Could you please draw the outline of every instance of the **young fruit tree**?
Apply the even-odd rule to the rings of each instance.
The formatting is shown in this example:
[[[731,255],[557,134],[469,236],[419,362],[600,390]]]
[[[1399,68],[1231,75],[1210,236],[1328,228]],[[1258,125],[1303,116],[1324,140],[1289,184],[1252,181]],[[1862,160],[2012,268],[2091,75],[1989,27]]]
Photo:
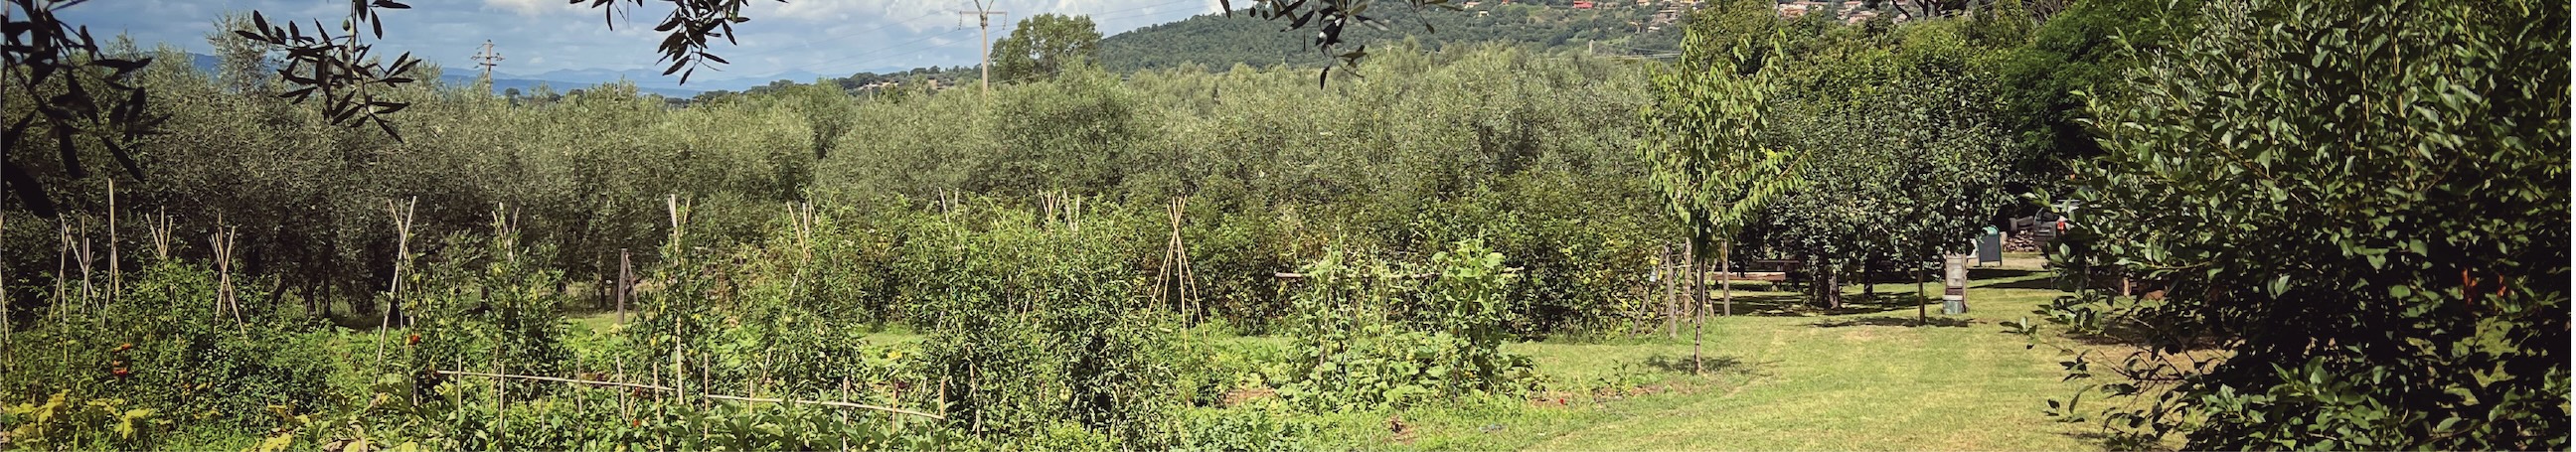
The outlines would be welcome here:
[[[1768,58],[1757,57],[1763,51],[1777,52],[1759,37],[1706,33],[1695,27],[1686,39],[1683,59],[1672,69],[1652,76],[1653,100],[1640,113],[1652,136],[1643,143],[1643,151],[1651,166],[1650,177],[1689,236],[1691,293],[1695,306],[1706,306],[1705,263],[1699,259],[1715,254],[1724,259],[1724,246],[1708,246],[1714,242],[1729,242],[1764,204],[1796,185],[1794,155],[1767,147],[1763,140],[1774,71]],[[1701,369],[1699,352],[1700,326],[1694,325],[1694,371]],[[1720,281],[1729,290],[1731,281]]]

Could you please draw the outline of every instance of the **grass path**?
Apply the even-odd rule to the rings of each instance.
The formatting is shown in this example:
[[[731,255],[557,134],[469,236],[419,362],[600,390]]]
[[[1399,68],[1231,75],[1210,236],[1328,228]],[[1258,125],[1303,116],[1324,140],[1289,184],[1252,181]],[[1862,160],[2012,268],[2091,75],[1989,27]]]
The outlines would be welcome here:
[[[1915,313],[1910,308],[1829,316],[1743,316],[1712,319],[1707,326],[1709,353],[1735,365],[1725,370],[1742,376],[1724,390],[1608,402],[1600,407],[1602,421],[1549,435],[1526,448],[1541,450],[2073,450],[2094,448],[2075,435],[2086,427],[2052,422],[2041,414],[2046,398],[2068,396],[2076,385],[2060,382],[2059,358],[2045,348],[2025,350],[2023,338],[2003,333],[1999,322],[2014,320],[2057,294],[2053,290],[1981,287],[1971,290],[1972,313],[1922,327],[1911,326]],[[1524,351],[1541,357],[1541,367],[1565,368],[1590,366],[1582,356],[1598,355],[1541,343]],[[1683,340],[1634,347],[1672,350],[1688,356],[1687,330]],[[2002,280],[1978,281],[1982,285],[2007,285],[2039,277],[2034,275]]]

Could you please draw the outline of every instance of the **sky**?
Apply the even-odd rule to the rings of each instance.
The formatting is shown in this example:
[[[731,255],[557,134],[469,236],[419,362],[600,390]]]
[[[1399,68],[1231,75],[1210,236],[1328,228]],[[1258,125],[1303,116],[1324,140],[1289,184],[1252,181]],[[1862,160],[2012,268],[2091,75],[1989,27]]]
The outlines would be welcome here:
[[[719,44],[711,52],[732,62],[714,74],[702,70],[691,80],[776,79],[804,73],[843,76],[862,71],[887,72],[917,67],[974,65],[979,53],[974,18],[954,12],[975,9],[970,0],[752,0],[743,15],[753,20],[737,26],[739,46]],[[526,78],[556,70],[658,70],[656,46],[664,36],[651,30],[668,11],[667,2],[616,0],[625,12],[612,31],[601,10],[563,0],[408,0],[411,10],[380,10],[387,30],[376,51],[388,56],[407,51],[448,68],[451,74],[473,67],[471,58],[488,39],[502,58],[494,72]],[[63,19],[87,27],[102,39],[123,32],[146,46],[163,42],[195,53],[212,54],[207,38],[222,13],[256,10],[274,21],[295,17],[309,28],[317,18],[334,29],[347,14],[348,0],[101,0],[62,10]],[[989,7],[1007,14],[996,17],[990,38],[999,41],[1018,20],[1041,13],[1091,15],[1105,37],[1140,27],[1219,11],[1217,0],[1001,0]]]

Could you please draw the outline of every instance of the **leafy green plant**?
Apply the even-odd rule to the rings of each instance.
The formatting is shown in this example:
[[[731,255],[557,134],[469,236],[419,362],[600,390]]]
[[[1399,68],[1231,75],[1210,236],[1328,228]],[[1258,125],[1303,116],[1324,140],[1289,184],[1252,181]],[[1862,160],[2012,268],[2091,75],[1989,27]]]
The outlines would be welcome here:
[[[50,412],[72,430],[37,427],[66,434],[78,433],[86,444],[116,433],[118,447],[149,448],[161,439],[157,434],[116,432],[107,421],[146,409],[161,426],[134,424],[130,428],[162,429],[169,425],[266,425],[265,407],[283,405],[302,410],[331,410],[343,404],[327,383],[341,363],[330,357],[316,325],[286,317],[270,295],[256,290],[238,291],[243,315],[237,320],[213,301],[218,284],[211,270],[178,262],[164,260],[133,274],[118,296],[56,303],[29,329],[12,332],[14,370],[10,378],[0,380],[0,392],[14,401],[31,400],[29,416],[16,421],[48,423],[38,412]],[[4,422],[0,426],[19,427],[19,422]],[[89,413],[111,407],[113,412]]]
[[[2075,233],[2059,246],[2060,266],[2079,276],[2106,267],[2138,275],[2163,291],[2161,300],[2139,300],[2091,289],[2041,311],[2079,333],[2107,336],[2136,347],[2127,356],[2079,353],[2066,362],[2070,378],[2107,380],[2076,396],[2052,402],[2052,412],[2072,421],[2100,422],[2120,446],[2143,446],[2177,433],[2187,434],[2187,448],[2442,449],[2558,449],[2568,447],[2567,299],[2567,65],[2528,57],[2565,53],[2566,9],[2528,0],[2479,5],[2439,2],[2322,3],[2244,0],[2211,3],[2192,19],[2200,33],[2163,52],[2146,54],[2144,67],[2130,73],[2134,98],[2094,98],[2090,108],[2107,155],[2077,165]],[[2101,394],[2109,407],[2075,406],[2088,394]]]
[[[1505,271],[1500,254],[1487,251],[1479,241],[1470,240],[1434,257],[1428,284],[1414,282],[1414,274],[1399,273],[1382,264],[1345,263],[1343,253],[1331,253],[1301,269],[1308,286],[1296,296],[1301,319],[1291,331],[1296,340],[1288,374],[1278,382],[1279,396],[1302,407],[1323,411],[1407,406],[1439,398],[1511,393],[1531,388],[1536,380],[1527,357],[1500,352],[1501,343],[1513,336],[1505,328],[1513,311],[1506,296],[1514,276]]]
[[[551,250],[522,248],[518,234],[502,222],[499,235],[486,240],[452,235],[441,248],[445,251],[424,268],[413,268],[404,286],[411,327],[402,339],[409,364],[396,375],[442,370],[541,375],[565,375],[574,355],[562,342],[569,334],[561,313],[560,272],[543,268]],[[510,390],[522,397],[548,392],[547,385],[515,385]]]
[[[945,412],[952,427],[1004,443],[1060,437],[1066,421],[1123,447],[1150,446],[1162,433],[1173,396],[1168,338],[1176,329],[1164,313],[1143,309],[1139,277],[1125,262],[1122,242],[1115,212],[1085,213],[1078,230],[1071,212],[1047,217],[1025,210],[978,203],[956,214],[944,230],[913,238],[904,244],[907,292],[919,305],[925,334],[921,359],[946,387]]]
[[[45,402],[13,405],[0,409],[0,425],[8,425],[12,447],[34,450],[79,450],[97,448],[138,448],[150,443],[154,432],[166,428],[167,420],[154,418],[155,410],[145,408],[125,409],[125,401],[121,399],[70,400],[68,390],[53,393]]]

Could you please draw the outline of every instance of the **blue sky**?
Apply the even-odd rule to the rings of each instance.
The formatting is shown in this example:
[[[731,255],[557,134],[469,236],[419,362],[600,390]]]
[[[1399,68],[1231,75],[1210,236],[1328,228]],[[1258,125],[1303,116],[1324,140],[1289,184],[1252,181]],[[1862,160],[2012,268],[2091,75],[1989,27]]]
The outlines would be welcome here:
[[[720,46],[713,52],[733,62],[718,73],[699,72],[695,79],[773,79],[806,72],[838,76],[857,72],[974,64],[979,54],[973,20],[952,11],[974,9],[968,0],[889,1],[885,0],[752,0],[737,46]],[[548,71],[586,69],[656,69],[658,34],[650,30],[668,9],[658,0],[639,7],[617,0],[628,12],[611,31],[598,10],[560,0],[409,0],[412,10],[385,10],[386,36],[377,46],[386,55],[408,51],[457,71],[465,68],[486,39],[505,58],[495,72],[531,77]],[[122,32],[147,45],[163,42],[197,53],[211,53],[207,37],[221,13],[257,10],[275,20],[294,17],[309,25],[315,18],[335,27],[347,11],[347,0],[98,0],[63,11],[65,19],[89,27],[102,38]],[[992,8],[1010,13],[996,19],[991,38],[998,40],[1020,19],[1039,13],[1091,14],[1105,35],[1218,11],[1217,0],[1001,0]]]

